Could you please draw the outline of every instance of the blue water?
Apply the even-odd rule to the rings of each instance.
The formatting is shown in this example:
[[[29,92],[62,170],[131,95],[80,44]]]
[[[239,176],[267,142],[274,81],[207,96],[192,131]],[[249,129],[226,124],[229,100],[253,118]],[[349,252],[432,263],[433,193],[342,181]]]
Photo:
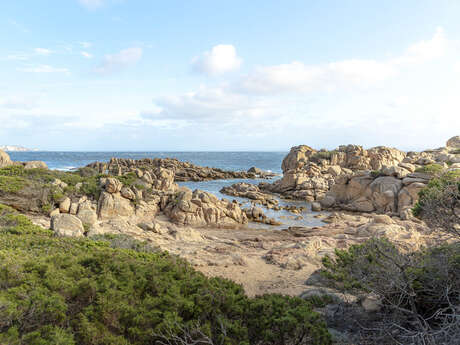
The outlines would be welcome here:
[[[70,170],[71,169],[84,166],[95,161],[108,161],[111,157],[136,159],[147,158],[176,158],[182,161],[187,161],[197,165],[213,167],[235,171],[245,171],[254,166],[264,170],[281,173],[281,162],[287,152],[9,152],[11,159],[17,161],[21,161],[40,160],[45,162],[50,169]]]
[[[197,165],[219,168],[234,171],[245,171],[254,166],[263,170],[282,174],[281,163],[287,152],[282,152],[8,152],[13,161],[26,161],[37,160],[44,161],[50,169],[70,170],[85,166],[93,161],[109,161],[111,157],[136,159],[147,158],[176,158],[182,161],[187,161]],[[249,206],[248,199],[232,197],[220,193],[221,188],[237,182],[257,183],[268,180],[250,179],[232,179],[230,180],[218,180],[198,182],[180,182],[179,185],[186,186],[192,189],[200,189],[214,194],[220,198],[235,199]],[[309,210],[302,213],[303,220],[294,220],[295,216],[287,211],[275,211],[264,209],[267,216],[275,218],[283,223],[282,229],[288,226],[318,226],[323,223],[313,216],[316,214]],[[287,201],[280,200],[280,205],[293,204],[309,207],[309,203]]]

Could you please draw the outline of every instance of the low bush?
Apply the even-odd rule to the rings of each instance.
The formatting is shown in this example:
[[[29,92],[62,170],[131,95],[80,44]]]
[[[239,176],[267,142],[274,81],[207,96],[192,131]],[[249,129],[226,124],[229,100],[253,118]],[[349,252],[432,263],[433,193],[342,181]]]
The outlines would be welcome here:
[[[460,170],[455,170],[445,173],[438,177],[431,180],[426,187],[419,192],[419,199],[412,210],[414,215],[423,219],[430,225],[435,228],[460,236]]]
[[[418,252],[405,254],[401,252],[385,239],[373,239],[361,245],[355,245],[346,250],[336,250],[336,258],[326,257],[323,262],[325,268],[323,275],[328,278],[333,286],[344,291],[358,293],[371,293],[378,297],[382,308],[371,317],[358,320],[349,314],[350,321],[358,321],[353,325],[361,332],[362,338],[359,343],[366,344],[385,343],[394,344],[454,344],[460,337],[460,243],[448,244]]]
[[[311,155],[310,160],[314,162],[318,162],[321,160],[329,160],[329,162],[332,158],[333,154],[337,153],[337,151],[333,150],[331,151],[324,150],[316,152],[315,153]]]
[[[310,303],[299,298],[276,295],[267,295],[248,299],[240,285],[222,278],[208,278],[196,271],[186,262],[150,246],[118,236],[103,236],[92,239],[61,238],[53,236],[50,231],[41,229],[8,207],[0,206],[0,344],[10,345],[23,344],[99,345],[162,344],[184,344],[183,339],[188,339],[195,344],[274,344],[278,345],[299,344],[331,344],[330,338],[325,325]]]
[[[28,186],[32,189],[37,191],[36,195],[41,190],[48,190],[49,197],[48,204],[45,204],[43,210],[46,213],[53,208],[53,205],[60,202],[66,196],[81,196],[85,195],[98,200],[102,188],[99,185],[99,178],[107,176],[98,174],[89,174],[85,169],[86,175],[75,172],[68,172],[44,169],[39,168],[35,169],[25,169],[20,165],[14,165],[0,169],[0,191],[7,193],[19,193],[24,187]],[[57,179],[67,184],[67,187],[61,188],[53,184]],[[79,189],[76,188],[77,184],[82,184]]]
[[[0,192],[9,193],[14,193],[18,192],[24,188],[27,184],[27,180],[23,178],[15,176],[0,176]]]
[[[137,176],[134,172],[130,172],[120,176],[116,176],[116,178],[126,186],[130,187],[135,185],[136,181],[138,180]]]
[[[435,163],[431,164],[428,164],[418,168],[414,171],[417,172],[424,173],[432,175],[437,175],[443,172],[444,169],[442,165]]]

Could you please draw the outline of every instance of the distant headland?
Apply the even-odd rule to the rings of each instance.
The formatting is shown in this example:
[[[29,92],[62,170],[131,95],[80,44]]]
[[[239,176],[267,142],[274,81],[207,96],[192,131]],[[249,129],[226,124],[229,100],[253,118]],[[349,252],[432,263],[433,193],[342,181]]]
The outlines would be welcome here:
[[[38,149],[34,149],[26,148],[22,146],[12,145],[0,145],[0,150],[1,150],[9,152],[23,152],[38,151]]]

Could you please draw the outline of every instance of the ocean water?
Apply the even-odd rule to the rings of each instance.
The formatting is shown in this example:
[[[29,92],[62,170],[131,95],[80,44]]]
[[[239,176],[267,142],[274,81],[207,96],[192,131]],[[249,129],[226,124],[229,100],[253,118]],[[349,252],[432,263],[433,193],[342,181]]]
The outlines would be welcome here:
[[[281,164],[287,152],[8,152],[13,161],[26,161],[37,160],[44,161],[50,169],[55,169],[69,171],[86,165],[95,161],[109,161],[111,157],[136,159],[147,158],[176,158],[182,161],[187,161],[197,165],[219,168],[234,171],[247,171],[250,167],[255,167],[282,175]],[[303,219],[294,219],[298,217],[287,211],[276,211],[264,209],[266,215],[282,222],[284,226],[276,227],[269,227],[273,229],[285,228],[289,226],[319,226],[324,223],[314,217],[316,213],[312,211],[309,203],[298,201],[286,201],[279,199],[281,205],[294,204],[308,208],[301,215]],[[186,186],[192,189],[200,189],[215,194],[218,198],[235,199],[249,206],[248,199],[229,196],[220,193],[221,188],[238,182],[246,182],[256,184],[268,180],[254,179],[230,179],[228,180],[218,180],[199,182],[180,182],[179,185]],[[256,227],[268,227],[263,225],[252,225]],[[280,177],[275,177],[272,181]]]
[[[287,153],[285,152],[9,152],[10,157],[16,161],[23,161],[40,160],[46,162],[50,169],[70,170],[75,168],[84,166],[95,161],[108,161],[111,157],[136,159],[147,158],[177,158],[178,160],[191,162],[197,165],[213,167],[235,171],[245,171],[254,166],[264,170],[281,173],[281,164],[282,160]]]

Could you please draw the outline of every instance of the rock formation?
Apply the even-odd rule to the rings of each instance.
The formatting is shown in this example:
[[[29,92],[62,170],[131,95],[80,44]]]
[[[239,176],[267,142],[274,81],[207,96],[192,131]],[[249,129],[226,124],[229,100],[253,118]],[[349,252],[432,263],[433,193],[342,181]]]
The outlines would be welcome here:
[[[233,196],[247,198],[270,208],[278,204],[278,200],[274,196],[270,194],[264,193],[260,190],[258,186],[248,183],[240,182],[229,186],[223,187],[220,191],[221,193]]]
[[[360,146],[354,145],[341,146],[332,151],[322,150],[318,151],[308,146],[304,145],[293,147],[282,162],[283,178],[271,184],[263,183],[259,184],[260,190],[279,193],[286,198],[300,199],[312,202],[316,200],[321,202],[321,206],[325,208],[334,207],[352,211],[367,212],[390,213],[407,217],[411,215],[407,210],[413,206],[417,199],[418,192],[425,187],[432,175],[426,173],[431,170],[444,171],[460,168],[460,153],[453,150],[460,142],[458,136],[450,139],[447,143],[447,147],[419,152],[403,152],[397,149],[379,146],[367,150]]]
[[[82,223],[80,219],[75,216],[68,214],[61,214],[51,217],[51,228],[58,236],[62,236],[81,237],[84,235],[84,228]]]
[[[454,136],[447,141],[446,146],[450,148],[460,148],[460,136]]]
[[[225,199],[220,200],[212,194],[199,190],[192,191],[187,188],[182,188],[173,199],[168,204],[164,209],[165,213],[175,224],[197,226],[207,226],[211,225],[221,227],[234,227],[242,224],[246,224],[248,220],[246,215],[241,209],[237,203],[233,203]]]
[[[174,172],[174,179],[176,182],[193,181],[200,181],[220,179],[247,178],[272,178],[275,174],[261,171],[260,169],[251,168],[248,172],[238,171],[226,171],[222,169],[198,166],[188,162],[183,162],[176,159],[168,158],[142,159],[138,160],[118,158],[112,158],[108,163],[98,162],[91,163],[86,167],[94,169],[100,173],[108,173],[115,176],[120,176],[129,172],[150,172],[158,168],[162,168]]]
[[[1,150],[0,151],[0,168],[2,168],[13,164],[13,162],[11,160],[9,155],[5,152]]]

